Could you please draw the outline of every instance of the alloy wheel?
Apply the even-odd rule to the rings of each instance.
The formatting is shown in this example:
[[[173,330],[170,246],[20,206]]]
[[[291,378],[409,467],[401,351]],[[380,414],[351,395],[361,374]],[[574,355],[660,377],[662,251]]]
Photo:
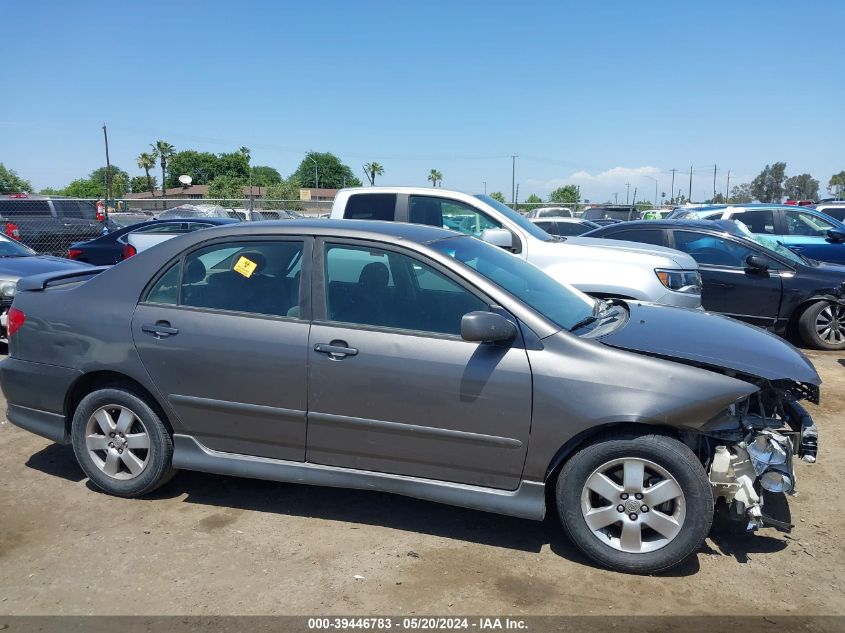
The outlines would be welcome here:
[[[667,470],[655,463],[645,459],[632,457],[611,460],[600,466],[586,479],[581,496],[581,508],[584,521],[597,539],[615,549],[629,553],[642,553],[655,551],[669,544],[681,531],[684,524],[686,506],[683,492],[678,482]]]
[[[86,425],[85,438],[86,447],[93,463],[106,475],[119,480],[130,480],[140,475],[146,467],[150,456],[150,438],[146,428],[138,416],[132,410],[120,405],[109,405],[97,409],[90,417]]]
[[[829,344],[837,345],[845,342],[845,307],[833,304],[829,304],[816,316],[815,328],[818,335],[821,340]]]

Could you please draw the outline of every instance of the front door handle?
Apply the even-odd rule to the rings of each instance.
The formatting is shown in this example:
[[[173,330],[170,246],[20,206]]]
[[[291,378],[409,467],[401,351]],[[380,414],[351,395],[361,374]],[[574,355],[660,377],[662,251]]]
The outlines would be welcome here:
[[[172,325],[166,321],[159,321],[154,324],[145,324],[141,326],[141,330],[146,333],[152,334],[155,338],[159,339],[178,334],[178,329],[170,326]]]
[[[358,350],[354,348],[348,347],[346,343],[342,341],[332,341],[332,344],[319,343],[314,345],[314,351],[320,353],[328,354],[331,359],[338,360],[345,358],[348,356],[354,356],[358,354]]]

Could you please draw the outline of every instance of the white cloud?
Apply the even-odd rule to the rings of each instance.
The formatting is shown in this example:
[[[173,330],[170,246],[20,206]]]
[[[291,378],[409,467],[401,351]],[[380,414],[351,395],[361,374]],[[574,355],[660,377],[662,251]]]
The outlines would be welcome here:
[[[547,194],[559,187],[571,184],[579,185],[584,195],[590,194],[594,197],[607,197],[614,192],[625,192],[627,182],[631,187],[631,193],[636,186],[641,190],[653,191],[653,177],[661,181],[667,178],[666,172],[657,167],[650,166],[630,167],[619,166],[598,173],[592,174],[585,170],[577,171],[566,177],[546,180],[528,179],[525,184],[529,188]],[[669,181],[662,185],[664,189],[668,189]]]

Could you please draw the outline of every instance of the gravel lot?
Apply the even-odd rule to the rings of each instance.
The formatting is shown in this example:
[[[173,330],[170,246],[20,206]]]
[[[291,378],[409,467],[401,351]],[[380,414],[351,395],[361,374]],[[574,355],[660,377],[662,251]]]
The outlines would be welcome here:
[[[0,421],[0,614],[463,614],[845,614],[845,498],[835,486],[845,471],[845,354],[810,352],[824,380],[821,407],[808,406],[822,432],[819,464],[797,464],[799,495],[771,501],[767,511],[782,518],[791,511],[796,527],[789,536],[767,528],[754,537],[721,520],[699,555],[667,577],[633,577],[600,570],[583,558],[565,538],[553,515],[541,524],[383,494],[281,484],[184,472],[149,499],[124,500],[93,492],[76,463],[71,451]]]

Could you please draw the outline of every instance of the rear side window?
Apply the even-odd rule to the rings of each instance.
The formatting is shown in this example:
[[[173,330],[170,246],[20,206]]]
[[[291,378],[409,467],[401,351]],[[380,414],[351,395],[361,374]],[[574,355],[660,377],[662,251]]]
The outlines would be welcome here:
[[[731,240],[706,234],[686,231],[674,231],[675,249],[690,254],[700,265],[708,265],[741,268],[745,267],[747,257],[756,253],[752,250]]]
[[[393,221],[395,212],[396,200],[396,194],[372,193],[374,194],[359,194],[351,195],[347,202],[344,217],[347,219],[361,219],[372,220]]]
[[[180,270],[180,264],[177,262],[159,279],[150,291],[147,297],[148,302],[163,304],[176,305],[178,297],[178,289]]]
[[[47,200],[4,200],[0,199],[0,215],[5,217],[33,215],[38,216],[52,216],[51,211]]]
[[[602,237],[606,237],[617,240],[623,240],[643,243],[661,246],[664,244],[662,231],[657,229],[633,229],[629,230],[617,231]]]
[[[774,211],[770,209],[759,209],[746,211],[735,215],[730,218],[744,223],[752,233],[759,234],[775,234],[775,230]]]
[[[86,219],[96,219],[96,211],[95,204],[90,201],[68,200],[53,200],[53,204],[58,216],[63,217]]]

